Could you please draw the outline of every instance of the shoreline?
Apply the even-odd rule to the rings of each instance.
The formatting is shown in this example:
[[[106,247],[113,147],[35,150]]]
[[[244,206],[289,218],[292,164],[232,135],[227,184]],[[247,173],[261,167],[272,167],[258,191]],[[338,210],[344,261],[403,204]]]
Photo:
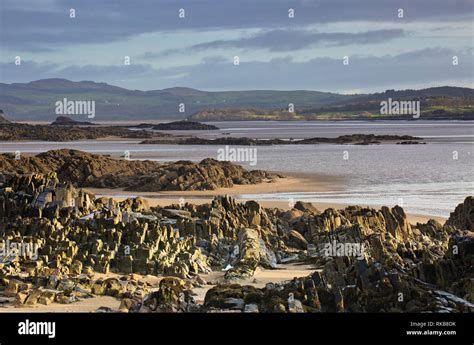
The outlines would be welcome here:
[[[196,199],[205,198],[210,198],[217,195],[223,195],[225,194],[234,195],[275,193],[296,192],[329,192],[343,190],[345,189],[344,180],[343,178],[320,174],[291,174],[272,171],[268,171],[271,173],[285,175],[283,178],[276,178],[270,182],[264,182],[256,184],[235,185],[229,188],[220,188],[213,190],[185,191],[169,191],[149,192],[127,191],[122,189],[104,188],[96,188],[84,187],[83,189],[95,194],[102,194],[123,196],[134,195],[152,199],[162,198],[168,198],[170,199],[184,197],[195,197]]]
[[[411,119],[401,118],[402,119],[390,118],[367,118],[363,119],[359,118],[341,119],[283,119],[285,120],[267,119],[263,118],[254,120],[245,119],[235,120],[227,120],[223,119],[219,120],[208,120],[206,119],[194,120],[205,123],[230,123],[235,122],[239,123],[262,122],[262,123],[275,122],[280,123],[285,122],[296,123],[294,122],[311,123],[319,123],[362,122],[370,123],[377,122],[383,122],[392,121],[396,123],[409,122],[417,122],[422,121],[439,123],[444,122],[462,122],[460,123],[474,122],[474,119],[438,118],[428,118],[419,116],[421,117],[415,121]],[[121,125],[125,126],[132,125],[138,125],[143,123],[156,124],[172,122],[183,120],[174,118],[164,119],[144,118],[146,119],[114,120],[90,121],[97,125],[109,126],[110,125]],[[36,125],[49,125],[56,119],[54,118],[47,120],[41,120],[21,119],[22,118],[14,120],[14,123],[18,123]]]
[[[210,203],[215,196],[222,195],[229,195],[235,198],[239,202],[245,202],[254,199],[248,198],[243,198],[242,195],[251,194],[263,194],[309,192],[333,192],[345,189],[342,178],[336,178],[325,175],[319,175],[311,174],[311,176],[300,174],[277,179],[273,182],[269,182],[252,185],[236,185],[230,188],[220,188],[215,190],[203,191],[175,191],[153,192],[143,192],[125,191],[121,189],[99,188],[83,188],[84,190],[93,194],[99,197],[110,197],[118,201],[122,201],[131,197],[141,197],[147,200],[150,207],[165,207],[174,204],[178,204],[183,200],[188,203],[198,205]],[[444,223],[447,219],[447,217],[416,213],[410,212],[406,212],[407,219],[411,224],[424,223],[431,219]],[[278,199],[274,199],[270,198],[261,200],[256,200],[260,205],[266,208],[277,208],[285,210],[291,210],[290,201],[298,202],[297,199],[285,201]],[[351,203],[317,202],[311,202],[311,204],[322,212],[328,208],[341,209],[355,205]],[[358,206],[380,209],[384,205],[361,204],[359,202]],[[319,177],[319,180],[315,181],[315,177]],[[386,206],[392,207],[395,205],[387,205]]]

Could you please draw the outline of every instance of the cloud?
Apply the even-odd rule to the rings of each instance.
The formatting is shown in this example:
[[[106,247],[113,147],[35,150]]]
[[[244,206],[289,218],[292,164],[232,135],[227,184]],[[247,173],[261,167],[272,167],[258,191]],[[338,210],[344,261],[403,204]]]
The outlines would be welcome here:
[[[186,77],[174,81],[186,86],[207,89],[237,90],[244,89],[302,89],[332,91],[338,92],[351,89],[381,90],[401,85],[407,87],[411,84],[441,84],[445,81],[457,80],[461,85],[472,84],[474,56],[471,51],[456,52],[448,49],[432,48],[402,54],[379,57],[369,56],[349,56],[349,65],[343,65],[342,60],[325,57],[316,58],[306,61],[294,61],[291,57],[275,59],[269,62],[241,61],[240,66],[235,66],[228,62],[210,64],[204,63],[179,69],[186,72]],[[460,63],[457,67],[452,65],[452,55],[458,55]]]
[[[20,50],[56,49],[67,44],[90,43],[101,43],[125,40],[135,35],[153,32],[164,32],[230,29],[270,29],[302,27],[326,23],[363,21],[372,22],[399,22],[396,9],[403,8],[405,15],[404,21],[433,22],[473,20],[472,0],[458,0],[454,3],[444,0],[399,0],[395,3],[381,0],[320,0],[316,1],[296,0],[258,0],[221,1],[213,0],[183,0],[179,2],[172,0],[151,1],[147,0],[118,0],[114,1],[102,0],[84,0],[79,2],[72,0],[45,0],[41,1],[27,0],[2,0],[0,4],[0,39],[3,47]],[[183,20],[177,16],[180,8],[186,9],[186,16]],[[295,19],[288,18],[288,7],[295,9]],[[73,7],[76,11],[76,19],[69,18],[69,11]]]
[[[367,56],[349,56],[349,65],[343,65],[342,60],[326,57],[315,58],[307,61],[295,61],[290,57],[275,59],[268,62],[254,61],[243,61],[237,66],[227,59],[217,57],[206,59],[199,64],[157,69],[149,65],[113,66],[72,66],[64,68],[53,65],[40,65],[26,62],[20,69],[12,64],[0,66],[0,70],[4,72],[2,78],[7,81],[27,81],[43,78],[65,78],[78,81],[88,79],[105,82],[130,89],[158,89],[176,86],[192,87],[205,90],[241,90],[264,89],[298,90],[302,89],[341,92],[354,89],[363,90],[368,92],[396,88],[408,88],[415,84],[427,87],[437,85],[472,86],[474,53],[472,49],[458,51],[442,48],[429,48],[396,55],[389,55],[381,57]],[[452,55],[459,56],[459,66],[452,66]]]
[[[305,30],[283,29],[278,29],[259,33],[250,37],[231,40],[218,40],[197,44],[185,49],[185,51],[197,51],[210,49],[231,48],[258,49],[266,49],[277,52],[298,50],[320,44],[324,44],[334,46],[340,46],[354,44],[370,44],[383,42],[397,38],[404,37],[406,33],[401,29],[389,29],[369,31],[356,33],[338,32],[313,32]]]

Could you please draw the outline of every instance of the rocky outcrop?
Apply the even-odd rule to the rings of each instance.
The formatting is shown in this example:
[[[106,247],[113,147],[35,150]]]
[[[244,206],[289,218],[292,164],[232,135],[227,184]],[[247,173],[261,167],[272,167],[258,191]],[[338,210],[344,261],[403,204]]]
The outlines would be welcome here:
[[[155,312],[194,312],[199,310],[195,303],[192,293],[190,285],[181,279],[173,277],[165,277],[160,281],[158,290],[149,295],[144,299],[143,306],[139,311],[144,312],[144,311]]]
[[[415,275],[420,279],[427,283],[435,285],[468,301],[474,304],[474,237],[469,235],[461,236],[457,235],[450,238],[448,248],[441,259],[432,261],[424,261],[417,265],[415,271]]]
[[[256,288],[252,286],[242,286],[238,284],[232,284],[228,285],[219,285],[210,289],[205,296],[204,307],[207,311],[218,310],[236,310],[238,311],[251,310],[259,313],[258,305],[254,302],[257,302],[263,298],[264,294],[261,289]]]
[[[0,124],[0,141],[24,141],[29,140],[52,141],[62,142],[66,141],[91,140],[108,137],[135,138],[143,139],[161,136],[160,134],[142,130],[130,130],[126,128],[117,126],[85,126],[81,127],[67,126],[37,125],[32,125],[24,123],[10,123]]]
[[[44,175],[35,174],[12,177],[0,190],[0,235],[4,242],[0,244],[0,296],[19,305],[70,303],[93,296],[106,295],[121,299],[120,312],[193,312],[197,311],[292,312],[473,312],[473,283],[474,238],[463,222],[448,222],[444,226],[433,220],[423,224],[409,224],[402,208],[396,206],[379,210],[354,206],[339,210],[329,209],[321,212],[309,204],[297,203],[292,210],[266,209],[254,201],[239,203],[229,196],[216,197],[210,204],[196,205],[185,204],[151,208],[143,198],[132,198],[120,202],[107,198],[99,198],[76,188],[69,182],[62,182],[55,172]],[[238,284],[239,280],[251,278],[258,267],[275,268],[278,264],[293,261],[314,265],[314,273],[309,276],[259,288]],[[224,279],[208,291],[201,307],[192,298],[192,288],[206,284],[200,276],[212,270],[225,271]],[[136,274],[164,276],[156,289],[136,278]],[[95,279],[95,273],[114,274],[109,278]]]
[[[140,301],[150,292],[150,288],[146,283],[136,280],[131,276],[123,276],[119,278],[109,278],[104,280],[100,279],[95,280],[84,274],[65,273],[58,270],[44,269],[37,273],[35,277],[30,277],[21,279],[15,278],[7,279],[8,282],[4,291],[4,295],[13,297],[15,305],[19,306],[24,305],[33,306],[37,304],[48,305],[52,303],[69,304],[95,296],[110,296],[122,299],[129,299],[133,298]]]
[[[207,293],[204,306],[205,311],[316,312],[474,312],[473,290],[474,272],[474,238],[468,230],[450,225],[444,226],[433,220],[423,224],[408,225],[404,212],[400,207],[384,208],[380,211],[357,207],[349,207],[343,210],[329,209],[320,214],[316,212],[304,214],[291,211],[282,214],[287,223],[281,222],[279,227],[289,229],[299,222],[298,230],[308,238],[308,246],[316,246],[315,254],[308,253],[318,269],[310,276],[278,284],[268,284],[262,289],[237,284],[216,286]]]
[[[197,122],[184,120],[182,121],[178,121],[165,123],[161,123],[152,127],[155,130],[218,130],[219,128],[213,125],[205,124]]]
[[[225,137],[213,139],[209,139],[192,137],[193,138],[187,138],[177,142],[178,144],[187,145],[239,145],[243,146],[266,145],[283,145],[289,142],[284,140],[278,139],[269,139],[263,140],[244,137]],[[145,141],[141,143],[148,143]]]
[[[406,274],[387,270],[380,264],[369,265],[363,260],[349,264],[343,258],[336,263],[326,266],[321,272],[317,272],[305,278],[296,278],[289,282],[278,284],[269,283],[262,290],[251,286],[242,286],[238,284],[216,286],[207,292],[204,305],[204,311],[222,311],[226,310],[293,313],[310,312],[413,312],[474,312],[474,304],[441,290],[437,290],[425,284]]]
[[[423,139],[419,137],[415,137],[407,135],[385,135],[363,134],[352,134],[350,135],[344,135],[334,138],[328,138],[320,137],[304,139],[297,142],[300,144],[318,144],[322,143],[343,144],[375,144],[383,142],[394,142],[402,140],[405,141],[422,141]]]
[[[85,121],[78,121],[66,116],[58,116],[55,121],[51,122],[51,126],[92,126],[97,124]]]
[[[238,250],[238,260],[234,267],[227,271],[225,275],[225,279],[239,279],[252,277],[260,262],[260,246],[259,235],[257,231],[252,229],[247,228],[240,230],[238,237],[237,246]]]
[[[227,162],[206,159],[198,163],[187,161],[181,161],[174,163],[162,164],[153,161],[121,160],[74,150],[64,150],[50,151],[31,157],[22,157],[17,160],[13,154],[0,154],[0,170],[4,180],[10,175],[19,174],[56,172],[61,181],[69,182],[80,187],[115,188],[122,188],[133,191],[197,190],[211,190],[231,187],[235,184],[252,184],[272,181],[277,175],[258,170],[248,171],[237,165]]]
[[[181,138],[175,138],[173,143],[184,145],[239,145],[243,146],[266,145],[280,145],[305,144],[309,145],[320,144],[346,144],[363,145],[387,143],[393,143],[401,141],[404,143],[416,144],[414,143],[424,143],[422,138],[405,135],[385,135],[363,134],[352,134],[332,138],[328,137],[316,137],[312,138],[288,140],[278,139],[258,139],[243,137],[226,137],[211,139],[193,137],[180,139]],[[150,139],[142,141],[141,144],[166,144],[170,142]]]
[[[450,225],[458,228],[463,229],[474,231],[474,199],[471,195],[465,199],[463,203],[459,204],[455,209],[450,215],[449,219],[447,220],[446,225]]]

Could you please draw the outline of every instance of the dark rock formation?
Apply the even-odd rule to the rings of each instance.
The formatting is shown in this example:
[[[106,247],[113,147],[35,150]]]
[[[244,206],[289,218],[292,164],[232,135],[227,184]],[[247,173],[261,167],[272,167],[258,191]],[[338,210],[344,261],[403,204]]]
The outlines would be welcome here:
[[[41,173],[56,172],[61,181],[70,182],[80,187],[118,188],[135,191],[193,190],[212,190],[222,187],[231,187],[235,184],[252,184],[270,181],[279,176],[262,171],[248,171],[237,165],[227,162],[206,159],[198,163],[187,161],[180,161],[175,163],[161,164],[153,161],[121,160],[74,150],[64,150],[50,151],[31,157],[22,157],[16,160],[13,154],[0,154],[0,167],[1,175],[8,176],[15,174]]]
[[[238,235],[238,249],[239,255],[237,263],[235,266],[226,272],[225,278],[230,280],[235,278],[239,279],[252,277],[260,262],[260,246],[259,235],[256,230],[246,228],[241,230]]]
[[[143,306],[138,310],[141,312],[194,312],[199,311],[199,307],[195,303],[192,293],[190,284],[178,278],[172,277],[165,277],[160,281],[158,290],[148,295],[143,302]]]
[[[308,239],[308,244],[318,248],[312,258],[319,269],[310,276],[279,284],[268,284],[262,289],[237,284],[216,286],[207,293],[203,308],[207,311],[229,310],[271,312],[474,312],[473,270],[474,250],[474,238],[470,232],[449,225],[444,226],[432,220],[425,224],[409,225],[401,208],[384,208],[380,211],[357,207],[350,207],[337,211],[329,209],[322,213],[303,216],[307,220],[299,229]],[[337,248],[327,253],[324,248],[328,245],[337,244]],[[298,217],[295,213],[290,217],[284,217],[294,223]],[[354,244],[363,249],[358,253],[354,253]]]
[[[30,140],[53,141],[65,141],[90,140],[107,137],[136,138],[142,139],[151,138],[159,134],[143,130],[139,131],[137,130],[133,131],[123,127],[113,126],[97,126],[89,127],[85,126],[81,127],[67,126],[33,125],[22,123],[12,123],[0,124],[0,141],[21,141]]]
[[[216,197],[211,204],[195,205],[186,204],[150,208],[145,200],[136,198],[118,202],[112,199],[101,198],[77,189],[69,182],[61,182],[55,172],[46,175],[36,174],[11,177],[0,189],[0,237],[6,242],[0,243],[0,296],[22,305],[69,303],[96,295],[113,296],[122,300],[120,312],[204,312],[227,311],[260,312],[474,312],[474,238],[464,218],[470,214],[471,196],[459,206],[444,226],[432,219],[424,224],[409,224],[401,207],[375,209],[352,206],[341,210],[327,209],[323,213],[306,203],[297,203],[293,210],[265,209],[254,201],[239,203],[227,196]],[[290,261],[303,261],[314,265],[314,274],[278,284],[269,283],[262,289],[238,284],[239,279],[251,277],[259,266],[268,268]],[[192,288],[206,283],[198,276],[211,270],[226,270],[225,281],[208,290],[202,306],[196,304],[192,296]],[[134,277],[134,273],[164,276],[156,290]],[[11,251],[11,243],[27,245],[37,249],[21,253]],[[105,273],[112,272],[126,276],[94,280],[94,272]]]
[[[166,123],[161,123],[152,127],[155,130],[218,130],[219,128],[213,125],[205,124],[197,122],[184,120],[182,121],[178,121]]]
[[[53,126],[92,126],[97,124],[85,121],[78,121],[66,116],[58,116],[55,121],[50,124]]]
[[[463,203],[459,204],[451,214],[445,225],[450,225],[458,228],[463,229],[474,231],[474,199],[471,195],[465,199]]]
[[[263,145],[285,145],[300,144],[304,145],[323,144],[346,144],[363,145],[387,143],[394,143],[403,139],[403,143],[422,143],[423,138],[414,137],[406,135],[385,135],[363,134],[353,134],[351,135],[345,135],[333,138],[321,137],[291,140],[275,139],[256,139],[244,137],[227,137],[212,139],[199,138],[195,137],[181,139],[177,138],[174,139],[174,143],[184,145],[240,145],[244,146]],[[149,139],[141,142],[141,144],[156,144],[169,143],[158,140]]]

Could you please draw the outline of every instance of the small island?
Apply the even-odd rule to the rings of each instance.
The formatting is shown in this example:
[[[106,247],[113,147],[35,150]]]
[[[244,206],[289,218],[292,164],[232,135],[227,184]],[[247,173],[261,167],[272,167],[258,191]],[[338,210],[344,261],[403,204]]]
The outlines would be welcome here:
[[[205,124],[198,122],[183,120],[181,121],[177,121],[166,123],[161,123],[152,127],[152,129],[157,130],[218,130],[219,128],[213,125]]]
[[[55,121],[54,121],[50,124],[53,126],[88,126],[95,125],[97,124],[85,121],[78,121],[66,116],[58,116]]]

